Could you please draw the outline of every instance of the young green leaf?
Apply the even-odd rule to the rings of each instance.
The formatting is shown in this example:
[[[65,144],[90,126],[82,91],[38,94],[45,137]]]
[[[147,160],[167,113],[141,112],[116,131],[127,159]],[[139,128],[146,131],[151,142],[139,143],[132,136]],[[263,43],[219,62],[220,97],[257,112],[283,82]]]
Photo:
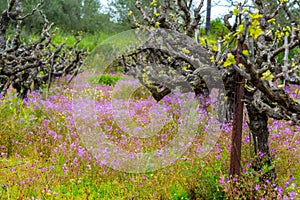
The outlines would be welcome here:
[[[262,74],[261,80],[267,80],[265,81],[270,80],[272,81],[274,77],[272,74],[270,70],[267,70],[266,72]]]
[[[227,56],[227,58],[225,62],[224,63],[224,67],[227,67],[232,65],[236,63],[236,61],[234,55],[232,53],[228,53]]]
[[[249,55],[250,57],[250,52],[248,50],[244,50],[243,49],[242,54],[248,57]]]

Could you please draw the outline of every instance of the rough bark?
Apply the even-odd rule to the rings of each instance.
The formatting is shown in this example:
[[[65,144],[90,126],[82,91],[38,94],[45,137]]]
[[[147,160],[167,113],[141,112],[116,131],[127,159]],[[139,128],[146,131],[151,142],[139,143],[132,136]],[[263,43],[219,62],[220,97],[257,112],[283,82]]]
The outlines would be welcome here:
[[[6,43],[6,31],[8,27],[10,20],[10,18],[8,16],[7,10],[4,10],[1,15],[0,24],[0,50],[1,50],[5,49]]]
[[[276,177],[275,170],[274,166],[272,166],[272,159],[270,155],[269,149],[269,145],[268,141],[269,137],[268,124],[268,116],[264,113],[259,112],[251,103],[246,106],[247,108],[249,119],[249,126],[252,136],[254,148],[255,155],[257,155],[257,156],[252,163],[252,167],[257,171],[261,170],[264,165],[270,166],[273,167],[271,171],[266,172],[263,176],[263,178],[271,179],[275,180]]]

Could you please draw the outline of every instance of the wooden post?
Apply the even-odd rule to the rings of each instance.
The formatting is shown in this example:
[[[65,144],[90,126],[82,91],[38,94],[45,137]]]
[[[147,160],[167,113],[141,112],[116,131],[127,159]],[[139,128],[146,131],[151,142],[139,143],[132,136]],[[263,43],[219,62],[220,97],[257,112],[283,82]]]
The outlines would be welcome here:
[[[244,95],[244,78],[237,71],[235,76],[236,83],[235,88],[234,107],[233,126],[231,144],[231,148],[230,169],[230,175],[234,176],[235,175],[240,175],[241,167],[240,163],[241,159],[242,134],[243,112],[243,104],[242,99]],[[236,59],[237,66],[240,62],[240,55],[242,47],[239,43],[237,50]]]

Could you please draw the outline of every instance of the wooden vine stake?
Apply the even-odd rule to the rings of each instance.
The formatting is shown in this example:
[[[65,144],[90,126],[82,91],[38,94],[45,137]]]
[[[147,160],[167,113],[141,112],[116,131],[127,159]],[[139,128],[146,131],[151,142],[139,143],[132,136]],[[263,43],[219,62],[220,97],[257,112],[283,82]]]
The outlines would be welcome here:
[[[238,72],[236,72],[236,79],[235,77],[236,83],[235,88],[234,107],[233,126],[231,144],[231,148],[230,169],[230,175],[234,176],[235,175],[240,175],[241,167],[240,163],[241,157],[242,135],[243,112],[243,103],[242,99],[244,95],[244,79],[242,75]],[[240,42],[239,43],[237,49],[236,58],[236,62],[238,66],[241,62],[240,61],[240,56],[242,48],[242,46]]]

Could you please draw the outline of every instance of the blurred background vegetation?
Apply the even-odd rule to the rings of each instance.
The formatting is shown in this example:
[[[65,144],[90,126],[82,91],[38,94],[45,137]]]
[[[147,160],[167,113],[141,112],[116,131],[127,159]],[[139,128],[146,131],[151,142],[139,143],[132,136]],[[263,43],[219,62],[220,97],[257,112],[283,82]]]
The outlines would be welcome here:
[[[135,7],[135,0],[110,0],[107,5],[102,5],[99,0],[44,0],[44,2],[40,9],[45,13],[49,21],[53,23],[54,27],[58,28],[56,34],[53,38],[55,43],[59,44],[64,41],[68,44],[72,44],[76,41],[75,37],[81,36],[82,40],[78,47],[88,50],[91,50],[102,41],[111,36],[120,32],[134,28],[135,26],[131,20],[132,16],[127,15],[131,12],[137,18],[141,17],[138,11]],[[27,42],[32,39],[38,38],[42,29],[43,23],[42,15],[36,14],[22,21],[23,30],[22,37],[25,42]],[[226,34],[227,32],[222,23],[222,19],[216,19],[211,22],[210,31],[211,29],[210,37],[216,38],[222,34]],[[31,11],[41,0],[23,0],[23,13],[25,14]],[[0,0],[0,11],[3,11],[7,6],[7,0]],[[15,24],[12,24],[8,34],[15,34]],[[150,5],[151,1],[149,0],[141,0],[142,5]],[[205,26],[200,30],[200,35],[205,35]]]
[[[128,15],[129,12],[133,14],[137,19],[141,17],[139,12],[135,7],[136,0],[107,0],[107,5],[102,5],[100,0],[43,0],[44,2],[40,9],[46,14],[49,21],[54,23],[55,26],[60,29],[58,33],[62,36],[57,38],[58,42],[64,37],[74,35],[74,36],[81,35],[87,36],[85,48],[93,48],[98,41],[120,32],[134,28],[132,17]],[[28,38],[28,36],[39,35],[43,25],[43,20],[41,16],[36,14],[22,21],[23,23],[25,38]],[[220,34],[227,34],[228,30],[223,25],[223,20],[220,18],[210,21],[209,34],[213,38],[222,36]],[[24,14],[30,12],[41,0],[23,0],[23,10]],[[201,26],[200,35],[205,35],[205,21],[207,18],[204,11],[201,22],[203,26]],[[265,3],[270,10],[274,10],[273,8],[277,5],[276,1],[266,1]],[[4,10],[7,6],[7,0],[0,0],[0,11]],[[280,13],[276,19],[284,25],[285,19],[284,13]],[[146,6],[151,4],[151,0],[141,0],[141,5]],[[293,2],[289,0],[290,4],[287,4],[293,8],[297,8],[298,1]],[[291,13],[299,16],[299,9],[293,9],[298,12],[293,12]],[[209,1],[212,7],[214,7],[216,3],[215,1]],[[11,34],[16,33],[12,29]],[[209,5],[205,5],[207,9]]]

